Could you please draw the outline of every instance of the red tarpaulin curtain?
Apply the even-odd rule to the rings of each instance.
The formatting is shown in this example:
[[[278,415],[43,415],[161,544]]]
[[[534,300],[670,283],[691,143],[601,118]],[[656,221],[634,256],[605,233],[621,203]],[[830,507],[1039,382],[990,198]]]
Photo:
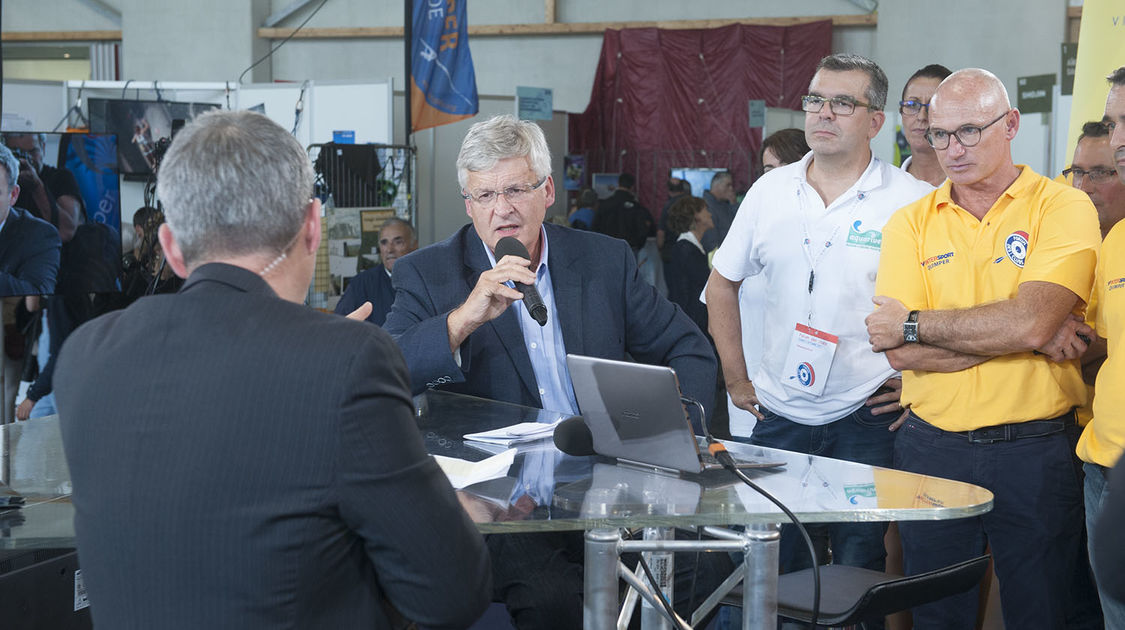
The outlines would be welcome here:
[[[713,167],[730,169],[739,192],[748,188],[762,138],[760,129],[749,128],[749,100],[764,100],[767,106],[797,109],[820,59],[831,52],[832,23],[824,21],[788,27],[736,25],[706,30],[666,30],[651,28],[606,31],[590,102],[584,113],[569,117],[569,153],[586,155],[586,172],[629,172],[635,174],[640,202],[657,214],[668,196],[665,184],[670,167]]]

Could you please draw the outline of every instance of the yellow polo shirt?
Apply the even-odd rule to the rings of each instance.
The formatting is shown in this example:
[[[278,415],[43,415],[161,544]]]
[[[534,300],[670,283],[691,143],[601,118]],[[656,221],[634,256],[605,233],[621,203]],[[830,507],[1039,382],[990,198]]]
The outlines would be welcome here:
[[[1086,403],[1076,410],[1078,425],[1084,427],[1089,423],[1093,416],[1092,405],[1095,391],[1094,386],[1086,383]],[[1095,276],[1095,285],[1087,305],[1085,317],[1088,325],[1092,328],[1097,328],[1098,299],[1097,279]],[[1100,263],[1100,253],[1099,258]]]
[[[1078,456],[1084,461],[1112,468],[1125,447],[1125,346],[1122,339],[1125,328],[1125,222],[1119,222],[1111,230],[1105,239],[1098,264],[1094,295],[1098,303],[1096,327],[1099,335],[1107,339],[1107,357],[1097,375],[1092,419],[1083,431],[1077,447]]]
[[[1085,193],[1037,174],[1021,164],[1021,173],[980,221],[952,200],[949,180],[929,195],[899,210],[885,225],[875,294],[897,298],[910,310],[959,309],[1015,297],[1021,282],[1044,281],[1064,286],[1083,298],[1075,309],[1080,315],[1092,286],[1100,238],[1096,210]],[[948,431],[962,431],[1008,423],[1057,417],[1086,400],[1078,361],[1058,362],[1027,352],[996,357],[968,369],[951,373],[907,370],[903,376],[902,402],[926,421]],[[921,341],[925,344],[925,328],[920,329]]]

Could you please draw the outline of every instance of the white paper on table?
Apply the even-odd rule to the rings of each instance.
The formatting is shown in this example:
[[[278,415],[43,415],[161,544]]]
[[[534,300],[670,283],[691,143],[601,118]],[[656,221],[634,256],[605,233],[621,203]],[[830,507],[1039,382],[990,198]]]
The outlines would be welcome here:
[[[465,440],[495,444],[507,446],[520,443],[529,442],[552,437],[556,426],[561,419],[551,423],[525,422],[489,431],[463,435]]]
[[[434,454],[435,459],[455,489],[461,489],[488,480],[504,477],[513,463],[517,449],[510,449],[481,461],[473,462]]]

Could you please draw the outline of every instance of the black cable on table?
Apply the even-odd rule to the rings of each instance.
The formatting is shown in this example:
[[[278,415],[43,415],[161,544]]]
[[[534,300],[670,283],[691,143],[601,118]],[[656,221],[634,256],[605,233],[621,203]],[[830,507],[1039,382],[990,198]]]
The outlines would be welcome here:
[[[706,423],[705,410],[701,403],[691,398],[681,397],[683,402],[697,406],[701,416],[701,423],[708,446],[708,450],[722,466],[733,474],[739,479],[782,510],[798,529],[803,537],[808,548],[812,561],[814,593],[809,628],[815,630],[819,614],[820,598],[820,580],[819,569],[815,547],[803,523],[782,503],[768,492],[756,484],[737,467],[733,457],[722,443],[715,439],[710,432]]]

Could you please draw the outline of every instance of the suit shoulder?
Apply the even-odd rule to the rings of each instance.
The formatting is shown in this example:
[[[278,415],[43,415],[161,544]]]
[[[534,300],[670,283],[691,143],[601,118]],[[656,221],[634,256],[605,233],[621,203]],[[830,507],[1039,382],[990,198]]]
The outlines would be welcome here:
[[[11,217],[16,219],[21,230],[27,234],[40,237],[57,239],[59,238],[57,229],[50,223],[21,208],[12,207]]]
[[[129,309],[109,312],[79,325],[63,342],[59,352],[59,367],[66,365],[68,355],[76,353],[79,358],[75,361],[80,363],[97,354],[97,346],[106,343],[111,333],[117,330],[128,330],[129,323],[122,323],[122,319],[127,319]]]
[[[389,335],[378,326],[365,321],[356,321],[341,315],[319,311],[305,305],[281,301],[281,308],[293,311],[286,319],[300,333],[317,339],[319,343],[334,343],[343,344],[345,348],[350,345],[356,345],[367,342],[379,345],[394,344]]]
[[[380,274],[385,277],[386,273],[384,265],[380,264],[362,271],[353,278],[352,282],[361,281],[377,281],[381,279]]]

